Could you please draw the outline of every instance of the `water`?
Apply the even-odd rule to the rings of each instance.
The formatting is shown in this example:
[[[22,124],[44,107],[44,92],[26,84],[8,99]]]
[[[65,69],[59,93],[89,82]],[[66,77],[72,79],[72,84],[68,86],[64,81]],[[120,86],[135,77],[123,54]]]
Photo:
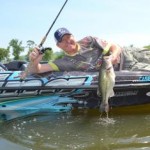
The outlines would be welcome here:
[[[150,150],[150,105],[146,105],[144,106],[127,107],[117,108],[113,108],[109,114],[109,118],[100,118],[100,114],[98,110],[76,110],[71,113],[67,113],[57,114],[58,113],[43,114],[25,118],[19,119],[13,120],[15,121],[5,122],[0,124],[0,150],[5,150],[3,149],[12,150],[143,150]]]

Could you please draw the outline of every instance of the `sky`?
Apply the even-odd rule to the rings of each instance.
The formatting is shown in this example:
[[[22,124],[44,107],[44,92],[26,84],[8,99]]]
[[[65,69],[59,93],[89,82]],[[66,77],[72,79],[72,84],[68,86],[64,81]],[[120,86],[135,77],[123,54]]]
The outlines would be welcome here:
[[[43,46],[48,47],[52,47],[54,51],[59,51],[56,45],[53,35],[56,30],[61,27],[66,27],[75,36],[76,40],[79,40],[86,36],[93,36],[98,37],[105,40],[117,43],[121,46],[128,46],[133,45],[137,47],[142,47],[146,45],[150,45],[150,0],[79,0],[68,0],[66,5],[59,16],[49,34]],[[47,32],[61,8],[65,1],[66,0],[0,0],[0,48],[7,48],[11,39],[17,39],[23,43],[23,46],[25,46],[28,40],[32,40],[38,45]]]

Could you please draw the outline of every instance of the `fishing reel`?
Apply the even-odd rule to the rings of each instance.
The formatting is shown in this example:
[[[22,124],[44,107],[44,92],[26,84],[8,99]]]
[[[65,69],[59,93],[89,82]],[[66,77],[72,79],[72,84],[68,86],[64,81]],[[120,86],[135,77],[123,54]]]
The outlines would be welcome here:
[[[52,48],[51,47],[47,47],[43,48],[45,47],[41,47],[39,48],[38,46],[39,54],[44,54],[46,52],[44,51],[50,50],[51,52]]]

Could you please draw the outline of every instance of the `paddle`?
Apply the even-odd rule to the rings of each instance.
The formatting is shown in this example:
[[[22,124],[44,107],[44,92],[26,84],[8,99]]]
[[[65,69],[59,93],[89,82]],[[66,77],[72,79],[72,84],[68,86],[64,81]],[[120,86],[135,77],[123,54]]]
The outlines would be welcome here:
[[[39,53],[42,54],[47,50],[52,50],[52,48],[44,48],[42,47],[47,38],[48,35],[56,21],[62,11],[68,0],[65,1],[65,2],[58,13],[50,27],[45,35],[38,46],[39,50]],[[21,73],[20,79],[23,80],[24,80],[29,73],[30,68],[32,65],[32,61],[30,61],[25,71]]]

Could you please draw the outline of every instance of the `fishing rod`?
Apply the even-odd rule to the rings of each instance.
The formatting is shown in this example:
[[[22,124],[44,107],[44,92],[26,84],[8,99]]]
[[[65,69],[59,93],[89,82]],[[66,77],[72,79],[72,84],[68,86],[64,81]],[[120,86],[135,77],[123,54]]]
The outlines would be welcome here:
[[[68,0],[65,1],[65,2],[58,13],[51,25],[44,37],[42,39],[39,45],[38,46],[40,55],[41,54],[42,54],[47,50],[52,50],[52,48],[43,48],[43,45],[46,40],[48,35],[55,23],[59,16],[66,4]],[[21,78],[22,80],[25,79],[29,72],[29,70],[32,65],[32,61],[30,61],[25,71],[21,74]]]
[[[66,0],[59,12],[55,18],[53,22],[45,35],[41,41],[41,42],[38,47],[41,48],[46,40],[48,35],[56,21],[62,11],[68,0]]]

